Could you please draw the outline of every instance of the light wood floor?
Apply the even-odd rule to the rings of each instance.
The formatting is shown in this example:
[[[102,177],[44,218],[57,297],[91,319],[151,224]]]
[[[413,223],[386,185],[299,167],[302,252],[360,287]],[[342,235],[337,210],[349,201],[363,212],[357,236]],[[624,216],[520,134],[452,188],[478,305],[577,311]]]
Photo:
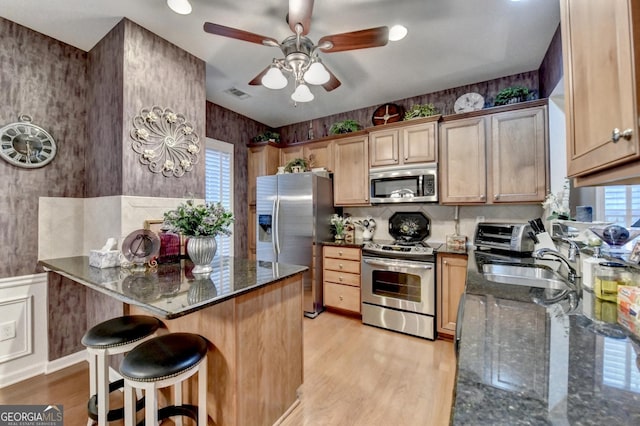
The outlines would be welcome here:
[[[363,325],[360,320],[325,311],[315,319],[304,319],[304,383],[301,389],[301,402],[283,423],[283,426],[387,426],[433,426],[448,425],[455,372],[455,357],[452,344],[446,341],[429,341]],[[0,390],[0,404],[63,404],[65,425],[85,425],[88,388],[88,370],[85,362],[45,376],[38,376]]]

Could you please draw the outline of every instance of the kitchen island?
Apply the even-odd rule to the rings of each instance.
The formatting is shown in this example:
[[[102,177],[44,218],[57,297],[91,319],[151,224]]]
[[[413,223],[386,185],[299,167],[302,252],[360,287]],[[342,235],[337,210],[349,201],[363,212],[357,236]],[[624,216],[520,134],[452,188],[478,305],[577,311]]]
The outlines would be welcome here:
[[[470,253],[459,345],[457,377],[451,423],[459,425],[640,425],[640,340],[615,322],[621,314],[614,304],[601,302],[586,290],[576,300],[569,296],[554,303],[545,303],[557,295],[556,290],[545,290],[527,286],[497,283],[486,280],[482,273],[482,264],[491,260],[477,251]],[[510,260],[524,264],[534,262],[530,257]]]
[[[273,425],[298,403],[297,392],[303,381],[302,332],[302,274],[307,268],[302,266],[218,256],[213,261],[214,272],[205,276],[193,276],[191,262],[184,260],[179,264],[160,265],[156,268],[138,272],[121,267],[100,269],[89,266],[88,257],[77,257],[43,260],[39,263],[46,269],[126,304],[125,312],[131,314],[151,314],[161,319],[171,332],[185,331],[201,334],[211,342],[208,360],[209,373],[207,410],[211,423],[218,425]],[[192,396],[194,387],[187,392],[187,399]]]

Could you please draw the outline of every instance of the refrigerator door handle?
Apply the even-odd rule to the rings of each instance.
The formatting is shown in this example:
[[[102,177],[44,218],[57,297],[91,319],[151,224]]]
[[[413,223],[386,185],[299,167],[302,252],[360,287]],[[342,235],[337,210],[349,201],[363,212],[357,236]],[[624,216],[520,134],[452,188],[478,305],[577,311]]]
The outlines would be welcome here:
[[[272,206],[271,218],[272,220],[271,227],[272,239],[271,237],[272,247],[272,251],[275,256],[276,254],[276,241],[277,235],[276,204],[276,200],[274,200]]]
[[[279,220],[280,200],[279,196],[274,203],[273,227],[273,233],[274,251],[277,256],[280,252],[279,237]]]

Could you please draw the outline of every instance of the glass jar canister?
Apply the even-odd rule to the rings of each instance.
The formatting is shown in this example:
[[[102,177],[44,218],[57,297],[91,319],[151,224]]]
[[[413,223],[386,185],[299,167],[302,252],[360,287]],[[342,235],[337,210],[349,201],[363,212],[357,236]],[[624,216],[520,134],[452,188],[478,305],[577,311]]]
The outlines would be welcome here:
[[[594,284],[594,292],[596,297],[600,299],[613,302],[617,302],[617,287],[620,285],[630,285],[631,281],[631,273],[624,264],[613,262],[605,262],[596,266],[596,274]]]

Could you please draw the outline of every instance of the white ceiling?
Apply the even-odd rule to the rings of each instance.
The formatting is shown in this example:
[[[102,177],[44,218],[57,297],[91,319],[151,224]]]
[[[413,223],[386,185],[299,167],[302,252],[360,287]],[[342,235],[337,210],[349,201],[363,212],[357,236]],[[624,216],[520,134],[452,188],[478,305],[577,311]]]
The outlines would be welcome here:
[[[539,67],[559,22],[559,1],[553,0],[315,0],[309,37],[315,43],[323,36],[385,25],[404,24],[410,31],[404,40],[375,48],[333,53],[320,53],[323,61],[343,84],[332,92],[312,86],[315,101],[295,106],[290,98],[292,83],[286,88],[278,91],[247,84],[276,57],[282,57],[279,49],[208,34],[203,31],[203,23],[207,21],[282,40],[292,34],[285,20],[288,7],[288,0],[191,0],[193,12],[186,16],[174,14],[163,0],[1,0],[0,16],[82,49],[88,51],[124,17],[133,21],[207,62],[207,100],[273,127],[294,123],[517,73],[534,70]],[[224,91],[233,87],[249,94],[249,99],[239,100]]]

